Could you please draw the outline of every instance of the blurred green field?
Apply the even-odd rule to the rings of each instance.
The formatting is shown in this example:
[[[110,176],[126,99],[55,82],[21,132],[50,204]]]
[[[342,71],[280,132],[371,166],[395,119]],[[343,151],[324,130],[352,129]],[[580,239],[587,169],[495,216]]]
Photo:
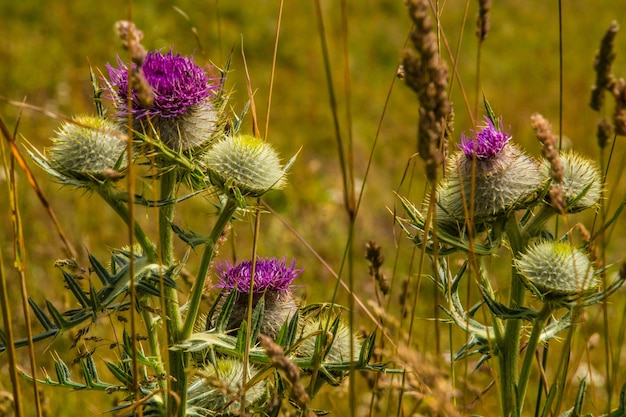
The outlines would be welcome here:
[[[271,194],[266,200],[335,272],[340,269],[348,231],[335,134],[314,1],[284,2],[268,118],[273,53],[280,1],[163,0],[134,2],[131,9],[126,1],[96,2],[48,2],[41,0],[0,2],[0,115],[12,130],[19,116],[19,108],[6,100],[20,101],[66,115],[94,112],[89,70],[101,71],[122,52],[113,24],[130,16],[144,33],[145,47],[195,55],[197,63],[212,62],[221,67],[232,52],[232,63],[227,85],[232,91],[230,106],[239,114],[248,99],[242,50],[247,63],[260,129],[286,160],[301,149],[284,192]],[[441,33],[457,62],[451,97],[455,107],[455,139],[472,127],[470,113],[475,111],[477,93],[486,95],[497,114],[501,113],[515,140],[537,157],[541,151],[530,126],[530,115],[538,111],[551,121],[557,133],[562,112],[563,136],[578,150],[594,158],[600,157],[594,133],[599,116],[588,107],[590,89],[594,81],[593,60],[601,38],[613,19],[626,26],[626,4],[612,0],[562,2],[563,41],[562,108],[560,96],[558,2],[494,1],[489,35],[482,48],[479,81],[477,77],[477,45],[475,27],[477,2],[441,1]],[[354,235],[354,291],[365,304],[376,297],[363,254],[365,241],[378,241],[387,259],[386,272],[393,280],[393,304],[401,292],[400,283],[411,274],[411,247],[395,226],[390,212],[397,204],[394,190],[421,202],[424,186],[422,162],[415,158],[418,100],[395,75],[411,25],[402,0],[363,0],[347,2],[345,27],[342,21],[342,1],[321,1],[341,136],[352,140],[356,191],[368,173]],[[58,186],[31,163],[37,179],[70,240],[80,252],[84,263],[88,251],[105,260],[109,249],[125,244],[124,224],[111,212],[100,209],[98,198]],[[29,294],[39,303],[45,298],[63,306],[62,276],[53,267],[54,260],[62,257],[61,242],[37,198],[18,169]],[[305,269],[298,292],[309,301],[329,301],[336,280],[307,247],[274,216],[264,216],[258,250],[261,256],[294,256]],[[50,416],[90,415],[108,408],[112,401],[104,394],[87,394],[43,389]],[[420,351],[435,354],[432,289],[424,280],[416,314],[417,326],[412,346]],[[20,119],[19,134],[39,149],[46,146],[59,121],[38,112],[24,109]],[[2,170],[0,246],[7,276],[12,277],[13,241],[6,179]],[[622,179],[626,155],[619,137],[607,182],[607,204],[611,212],[624,198],[626,186]],[[210,209],[201,197],[184,204],[179,215],[189,229],[204,231]],[[619,221],[606,246],[607,263],[619,263],[624,257],[626,227]],[[589,309],[587,321],[573,343],[580,348],[594,332],[603,332],[601,308]],[[334,415],[346,415],[347,393],[319,397],[315,406],[332,410]],[[614,74],[626,78],[626,34],[618,33]],[[50,352],[64,352],[69,346],[69,337],[61,336],[44,354],[44,345],[38,347],[43,365],[51,369]],[[618,327],[625,304],[623,291],[613,297],[606,317]],[[12,280],[9,289],[15,302],[12,316],[19,332],[24,330],[17,279]],[[251,232],[247,226],[238,226],[236,239],[237,257],[247,257]],[[494,416],[497,404],[495,391],[471,412]],[[590,389],[594,414],[605,407],[605,387],[599,386]],[[619,328],[613,327],[610,334],[611,346],[626,371],[626,351],[614,345]],[[590,354],[594,366],[604,370],[604,350],[599,347]],[[359,310],[358,326],[372,331],[372,322]],[[591,216],[571,216],[570,226],[580,221],[590,227]],[[0,390],[10,391],[10,380],[0,375]],[[243,131],[252,132],[251,113],[245,119]],[[140,208],[137,216],[149,226],[152,222]],[[6,356],[0,356],[0,374],[5,375]],[[347,293],[341,290],[338,302],[347,303]],[[483,389],[489,378],[480,376],[477,381]],[[28,369],[25,349],[20,365]],[[453,334],[454,341],[464,341],[462,334]],[[463,374],[466,365],[458,365],[458,373]],[[616,381],[615,394],[624,381]],[[464,405],[474,399],[467,393]],[[446,335],[443,350],[449,349]],[[25,380],[22,389],[29,395]]]

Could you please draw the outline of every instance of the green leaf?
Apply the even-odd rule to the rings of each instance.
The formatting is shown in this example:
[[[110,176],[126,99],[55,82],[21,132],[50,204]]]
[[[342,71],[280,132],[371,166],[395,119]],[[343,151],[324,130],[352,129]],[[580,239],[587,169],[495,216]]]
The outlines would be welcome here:
[[[244,320],[243,320],[240,325],[237,335],[237,339],[235,349],[236,352],[242,355],[244,354],[247,329],[248,326],[246,321]]]
[[[485,95],[483,93],[483,102],[485,109],[486,114],[487,116],[494,126],[498,126],[498,120],[489,103]]]
[[[265,300],[264,296],[259,299],[253,311],[252,316],[252,323],[249,342],[250,346],[254,345],[257,339],[260,332],[263,321],[264,316]]]
[[[289,321],[285,322],[281,327],[276,338],[276,343],[283,348],[284,351],[288,351],[293,345],[296,339],[298,331],[298,326],[300,319],[300,315],[298,311],[296,311]]]
[[[30,306],[41,325],[47,330],[54,329],[58,329],[58,327],[50,320],[42,309],[37,305],[33,299],[29,297],[28,300]]]
[[[169,223],[173,231],[181,240],[195,249],[198,246],[205,244],[209,241],[209,237],[205,235],[202,235],[192,231],[186,231],[181,228],[173,223]]]
[[[224,333],[227,327],[230,317],[237,295],[237,291],[232,289],[228,294],[216,321],[215,327],[217,332]]]
[[[82,307],[85,308],[89,307],[91,304],[91,302],[83,290],[78,283],[78,282],[74,276],[64,270],[62,270],[63,277],[69,289]]]
[[[111,284],[112,279],[107,269],[89,252],[88,258],[92,268],[96,275],[100,280],[103,286],[107,286]]]
[[[110,389],[116,385],[102,382],[99,378],[95,363],[93,359],[92,355],[88,355],[84,358],[81,358],[81,365],[83,373],[83,376],[88,387],[92,389],[99,390],[106,390]]]
[[[65,363],[58,357],[55,361],[55,368],[58,380],[61,385],[66,387],[78,389],[82,389],[86,388],[86,385],[74,382],[71,378],[71,375],[69,369]]]
[[[112,373],[114,377],[127,387],[131,387],[133,380],[132,376],[128,373],[121,367],[109,361],[105,361],[105,364],[110,372]]]

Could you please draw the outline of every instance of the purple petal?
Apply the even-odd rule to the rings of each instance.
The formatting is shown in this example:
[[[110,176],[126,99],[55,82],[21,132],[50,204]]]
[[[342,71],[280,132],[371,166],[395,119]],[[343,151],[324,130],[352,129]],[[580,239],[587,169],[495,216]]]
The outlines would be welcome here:
[[[288,266],[285,258],[279,260],[275,258],[257,259],[254,274],[254,284],[253,293],[259,293],[267,290],[280,291],[284,291],[288,290],[293,280],[302,273],[302,269],[295,269],[295,260],[292,260]],[[219,281],[216,287],[230,290],[235,289],[239,292],[249,294],[252,270],[252,261],[246,260],[236,265],[226,262],[219,264],[216,268],[219,277]]]
[[[494,157],[500,152],[511,137],[509,133],[503,132],[502,123],[502,119],[499,120],[499,126],[496,128],[490,119],[485,116],[486,125],[482,126],[479,130],[472,130],[472,137],[468,137],[463,133],[461,137],[461,141],[460,148],[468,158],[488,159]]]

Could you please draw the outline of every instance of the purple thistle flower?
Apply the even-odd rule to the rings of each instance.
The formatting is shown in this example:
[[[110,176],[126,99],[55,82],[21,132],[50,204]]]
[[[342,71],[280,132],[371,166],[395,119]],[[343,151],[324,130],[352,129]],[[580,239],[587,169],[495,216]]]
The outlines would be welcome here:
[[[463,133],[461,137],[461,143],[460,148],[468,158],[473,158],[474,156],[478,159],[489,159],[495,157],[504,147],[507,142],[511,137],[509,133],[503,132],[502,121],[500,117],[498,129],[496,128],[491,120],[485,115],[486,126],[481,126],[480,130],[472,130],[474,138],[468,137]]]
[[[149,116],[158,116],[165,119],[179,116],[185,113],[189,107],[197,104],[208,98],[220,87],[220,83],[211,83],[205,71],[194,63],[191,57],[184,57],[171,51],[167,54],[163,54],[157,51],[152,51],[147,54],[141,68],[147,82],[153,90],[153,104],[148,107],[144,107],[136,89],[132,90],[132,112],[137,119]],[[128,67],[118,56],[117,60],[118,68],[107,64],[113,97],[118,101],[119,109],[118,116],[128,116],[128,111],[126,107],[128,87]],[[137,65],[132,63],[133,68]]]
[[[281,260],[274,258],[257,259],[254,274],[254,284],[253,293],[260,293],[266,291],[288,291],[292,281],[302,273],[302,269],[295,269],[295,259],[288,265],[285,257]],[[231,290],[235,289],[241,293],[249,293],[252,270],[252,260],[247,260],[235,265],[225,262],[216,267],[220,280],[216,287]]]

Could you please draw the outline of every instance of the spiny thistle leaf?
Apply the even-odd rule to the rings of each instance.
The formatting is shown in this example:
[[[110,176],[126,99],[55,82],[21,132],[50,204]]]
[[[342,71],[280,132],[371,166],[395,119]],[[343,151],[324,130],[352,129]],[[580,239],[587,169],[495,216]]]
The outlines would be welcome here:
[[[251,324],[252,322],[250,337],[250,345],[252,346],[255,344],[262,327],[265,310],[265,297],[261,297],[253,311]]]
[[[82,307],[85,308],[90,307],[91,303],[90,299],[88,298],[76,279],[73,275],[62,269],[63,276],[68,288]]]
[[[127,373],[123,368],[109,361],[105,361],[105,364],[110,372],[112,373],[114,377],[127,387],[131,387],[133,379],[131,374]]]
[[[215,326],[217,332],[222,333],[226,330],[230,317],[237,295],[237,291],[230,291],[226,298],[219,315],[218,315]]]
[[[485,108],[485,112],[490,121],[495,125],[499,124],[498,123],[498,119],[495,114],[487,99],[485,95],[483,93],[483,103]]]
[[[99,378],[95,363],[93,359],[92,355],[88,355],[84,358],[81,358],[81,367],[83,372],[83,376],[88,387],[95,390],[109,390],[114,387],[116,387],[116,385],[103,382]]]
[[[300,315],[298,311],[291,317],[291,319],[287,322],[285,322],[279,331],[276,338],[276,343],[280,346],[286,351],[290,349],[293,345],[296,339],[297,334],[298,330],[298,326],[300,319]]]
[[[198,246],[205,244],[209,241],[209,236],[202,235],[192,231],[186,231],[172,223],[170,225],[172,229],[181,240],[189,245],[194,249]]]

